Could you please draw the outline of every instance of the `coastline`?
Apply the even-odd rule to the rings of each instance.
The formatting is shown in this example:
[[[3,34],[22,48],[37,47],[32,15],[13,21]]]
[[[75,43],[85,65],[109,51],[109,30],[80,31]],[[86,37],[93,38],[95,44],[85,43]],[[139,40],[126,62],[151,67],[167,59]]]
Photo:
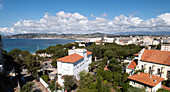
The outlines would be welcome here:
[[[8,52],[14,49],[27,50],[31,53],[34,54],[35,52],[36,51],[40,49],[44,49],[49,47],[50,46],[55,46],[57,44],[61,44],[63,45],[69,43],[74,42],[78,40],[82,40],[80,39],[30,39],[26,38],[28,39],[2,39],[3,47],[3,49],[7,51]]]

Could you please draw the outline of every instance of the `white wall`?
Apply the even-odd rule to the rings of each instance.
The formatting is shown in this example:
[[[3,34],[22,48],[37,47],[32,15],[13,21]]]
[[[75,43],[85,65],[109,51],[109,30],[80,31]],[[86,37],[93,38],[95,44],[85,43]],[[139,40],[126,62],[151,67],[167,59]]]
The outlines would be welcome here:
[[[153,71],[154,69],[153,74],[154,75],[158,74],[157,73],[158,67],[160,70],[160,72],[164,72],[161,74],[161,77],[165,79],[166,81],[167,77],[166,79],[167,75],[167,71],[169,70],[170,72],[170,66],[163,65],[149,62],[142,61],[138,62],[138,69],[136,70],[139,70],[143,68],[141,67],[142,65],[147,69],[144,69],[145,74],[146,73],[149,73],[149,68],[150,66]],[[152,69],[152,67],[153,67],[153,68]],[[162,69],[163,70],[161,70],[161,69]]]
[[[162,87],[161,83],[163,82],[158,83],[157,85],[151,88],[151,87],[145,85],[144,87],[144,85],[137,82],[131,81],[130,81],[129,85],[133,85],[131,86],[139,88],[143,88],[148,92],[156,92],[159,88],[163,88]]]
[[[85,57],[82,59],[81,59],[78,61],[74,63],[69,63],[57,61],[58,75],[58,82],[61,86],[65,85],[63,84],[64,80],[60,78],[64,75],[74,75],[78,81],[79,79],[79,73],[84,70],[87,72],[88,71],[88,67],[89,65],[92,61],[91,62],[92,58],[92,55],[87,56],[87,55],[88,54],[83,52],[86,51],[87,50],[83,50],[82,49],[83,53],[82,55]],[[75,51],[77,53],[80,54],[82,53],[78,52],[78,50],[69,50],[69,52],[70,56],[72,52],[74,54]]]
[[[158,83],[156,86],[155,85],[152,89],[152,92],[156,92],[159,88],[162,88],[162,84],[161,83],[163,82]]]
[[[164,51],[170,51],[170,44],[162,44],[161,46],[161,50]]]
[[[50,86],[40,77],[39,79],[40,81],[46,89],[50,92],[51,92],[49,88],[46,87]]]

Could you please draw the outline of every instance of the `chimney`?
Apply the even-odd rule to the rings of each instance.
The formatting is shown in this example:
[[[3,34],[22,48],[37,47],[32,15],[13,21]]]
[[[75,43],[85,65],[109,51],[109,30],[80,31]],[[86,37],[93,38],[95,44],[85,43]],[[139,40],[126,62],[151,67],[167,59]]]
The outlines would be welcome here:
[[[140,75],[140,72],[138,72],[138,75]]]
[[[75,47],[75,46],[73,46],[72,48],[74,51]]]
[[[150,75],[149,76],[152,80],[152,75]]]
[[[154,82],[156,83],[157,82],[155,78]]]

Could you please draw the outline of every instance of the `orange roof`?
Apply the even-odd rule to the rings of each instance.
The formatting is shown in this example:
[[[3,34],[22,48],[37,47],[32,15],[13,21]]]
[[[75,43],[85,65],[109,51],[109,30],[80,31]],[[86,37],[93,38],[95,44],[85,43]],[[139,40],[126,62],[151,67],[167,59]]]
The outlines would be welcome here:
[[[108,67],[108,65],[106,65],[104,69],[105,70],[109,70]]]
[[[170,90],[170,87],[165,87],[167,86],[162,85],[162,88],[169,90]]]
[[[136,69],[134,68],[138,65],[134,62],[136,61],[132,61],[128,67],[129,68]]]
[[[158,85],[157,84],[164,80],[163,78],[159,77],[146,73],[139,72],[141,73],[139,75],[138,73],[132,76],[128,77],[129,79],[134,80],[141,83],[152,86]],[[148,77],[151,75],[153,77]],[[153,81],[156,80],[156,82]]]
[[[156,63],[167,65],[170,65],[170,51],[166,51],[156,50],[150,50],[146,49],[143,54],[141,58],[142,61],[144,61]]]
[[[87,55],[89,55],[93,53],[89,51],[88,52],[87,50]]]
[[[83,58],[83,56],[79,55],[75,53],[76,54],[72,54],[58,59],[56,60],[58,61],[70,63],[73,63]]]
[[[137,53],[133,55],[137,56],[140,55],[138,54],[140,53]]]

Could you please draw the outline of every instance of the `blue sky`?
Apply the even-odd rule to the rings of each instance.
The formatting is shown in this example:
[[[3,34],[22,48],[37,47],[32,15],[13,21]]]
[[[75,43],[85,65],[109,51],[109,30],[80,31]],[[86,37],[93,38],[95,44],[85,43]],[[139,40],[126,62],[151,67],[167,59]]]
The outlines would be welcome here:
[[[117,16],[122,15],[129,17],[127,16],[132,15],[134,15],[134,17],[138,17],[143,20],[147,20],[152,18],[156,18],[159,15],[170,12],[170,0],[0,0],[0,28],[8,27],[12,27],[15,22],[21,21],[25,19],[33,20],[37,21],[43,18],[44,14],[48,12],[49,13],[54,16],[57,12],[62,11],[72,13],[78,12],[80,14],[88,18],[88,20],[94,20],[95,18],[96,17],[91,17],[92,14],[97,17],[102,17],[103,13],[104,13],[108,16],[104,19],[111,20]]]
[[[127,16],[130,14],[136,14],[134,15],[143,19],[147,19],[155,17],[159,14],[163,13],[170,12],[170,8],[169,3],[170,5],[170,0],[4,0],[0,2],[1,3],[3,7],[0,11],[0,27],[8,27],[12,25],[12,23],[13,23],[19,20],[25,19],[38,20],[43,17],[44,13],[47,12],[53,15],[55,15],[55,13],[59,11],[63,11],[72,13],[77,12],[91,19],[90,15],[92,14],[96,16],[102,16],[103,13],[106,13],[107,15],[106,19],[110,19],[114,18],[114,17],[122,14]]]

